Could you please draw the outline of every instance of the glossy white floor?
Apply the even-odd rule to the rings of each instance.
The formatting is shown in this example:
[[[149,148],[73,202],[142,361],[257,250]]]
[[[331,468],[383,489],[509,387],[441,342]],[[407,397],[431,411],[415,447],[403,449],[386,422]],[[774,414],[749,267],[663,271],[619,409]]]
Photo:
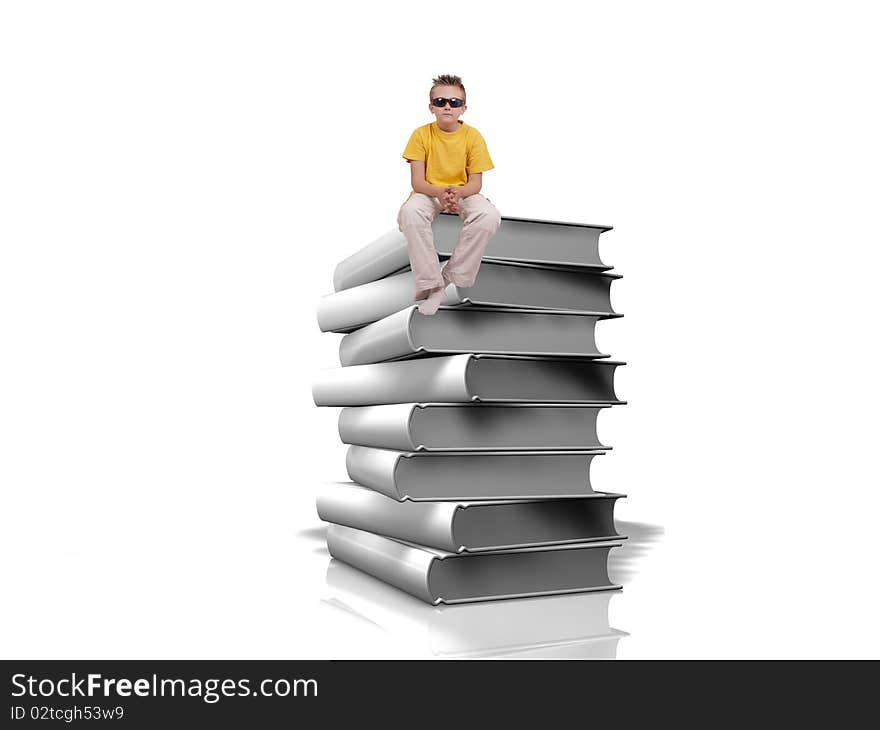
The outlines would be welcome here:
[[[353,4],[340,26],[337,7],[302,9],[286,3],[152,3],[149,12],[109,3],[4,6],[0,13],[0,63],[17,71],[4,81],[2,197],[0,288],[0,520],[0,654],[5,658],[284,658],[502,656],[619,657],[877,657],[880,651],[876,532],[876,326],[878,107],[871,73],[880,59],[860,4],[741,3],[721,16],[699,2],[615,6],[548,2],[540,8],[477,6],[459,21],[437,24],[436,7],[387,2],[385,27],[360,33],[377,9]],[[313,498],[319,483],[345,479],[344,448],[336,436],[337,410],[314,408],[309,385],[316,369],[335,365],[338,336],[320,334],[313,314],[317,298],[330,291],[335,262],[390,228],[409,187],[401,152],[412,129],[429,121],[426,87],[438,73],[460,73],[468,88],[467,120],[484,134],[497,169],[485,174],[484,187],[504,215],[611,224],[601,254],[623,276],[611,294],[622,320],[599,323],[598,346],[630,364],[619,371],[617,391],[630,404],[599,416],[600,438],[615,450],[595,463],[596,488],[630,495],[618,507],[618,522],[631,539],[613,560],[612,573],[626,587],[620,593],[434,609],[334,563],[327,556]],[[406,34],[430,21],[439,31],[415,42]],[[456,32],[480,44],[453,43]]]

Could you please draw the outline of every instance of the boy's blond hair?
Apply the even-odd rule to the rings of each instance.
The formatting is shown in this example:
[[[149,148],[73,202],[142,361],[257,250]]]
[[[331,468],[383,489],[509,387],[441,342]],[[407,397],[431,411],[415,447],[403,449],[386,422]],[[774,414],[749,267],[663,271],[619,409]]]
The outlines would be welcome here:
[[[429,100],[433,98],[434,89],[438,86],[456,86],[460,88],[462,93],[462,98],[466,103],[466,93],[465,88],[460,77],[455,75],[441,75],[433,79],[432,85],[429,94]]]

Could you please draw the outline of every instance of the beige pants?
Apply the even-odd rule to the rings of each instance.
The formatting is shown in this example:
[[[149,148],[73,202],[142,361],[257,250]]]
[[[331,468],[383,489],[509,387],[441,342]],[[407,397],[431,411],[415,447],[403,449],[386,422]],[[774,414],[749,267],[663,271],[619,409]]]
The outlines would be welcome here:
[[[487,245],[500,226],[501,216],[491,201],[478,193],[460,200],[460,213],[463,223],[458,242],[449,261],[441,268],[433,240],[432,223],[442,210],[439,199],[415,192],[401,207],[398,216],[399,230],[404,233],[408,243],[408,252],[415,283],[415,300],[424,299],[433,291],[444,288],[451,283],[461,287],[473,287]]]

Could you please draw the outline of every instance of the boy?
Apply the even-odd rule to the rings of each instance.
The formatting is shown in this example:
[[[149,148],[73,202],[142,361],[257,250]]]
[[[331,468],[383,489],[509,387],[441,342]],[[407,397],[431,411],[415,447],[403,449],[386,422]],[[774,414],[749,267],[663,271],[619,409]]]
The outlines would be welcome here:
[[[429,95],[429,109],[437,120],[413,131],[403,155],[410,165],[412,192],[398,212],[398,225],[408,241],[408,252],[415,282],[415,300],[424,299],[417,308],[424,315],[434,315],[445,297],[445,288],[451,283],[461,287],[473,286],[486,247],[500,225],[501,217],[494,205],[480,194],[483,172],[495,168],[480,132],[458,119],[466,110],[466,94],[461,78],[451,75],[442,75],[434,79]],[[458,242],[449,261],[442,269],[433,243],[432,222],[441,211],[462,216],[463,224]]]

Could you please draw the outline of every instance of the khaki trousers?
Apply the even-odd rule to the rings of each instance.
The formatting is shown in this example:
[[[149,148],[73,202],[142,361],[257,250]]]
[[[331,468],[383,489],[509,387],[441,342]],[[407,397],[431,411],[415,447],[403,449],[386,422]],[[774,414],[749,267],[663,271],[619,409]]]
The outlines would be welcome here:
[[[451,283],[461,287],[473,287],[487,245],[500,226],[501,216],[491,201],[480,194],[471,195],[459,201],[460,213],[463,223],[458,242],[449,261],[441,268],[433,239],[432,223],[442,210],[440,200],[421,193],[415,193],[400,207],[397,222],[408,243],[408,252],[415,283],[415,300],[424,299],[432,292],[444,288]]]

